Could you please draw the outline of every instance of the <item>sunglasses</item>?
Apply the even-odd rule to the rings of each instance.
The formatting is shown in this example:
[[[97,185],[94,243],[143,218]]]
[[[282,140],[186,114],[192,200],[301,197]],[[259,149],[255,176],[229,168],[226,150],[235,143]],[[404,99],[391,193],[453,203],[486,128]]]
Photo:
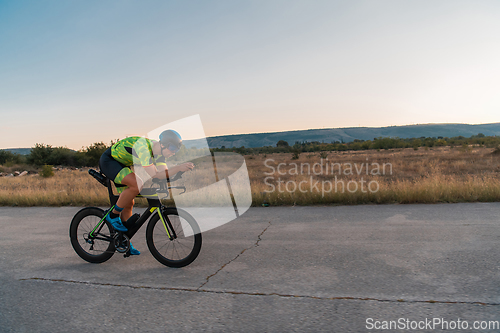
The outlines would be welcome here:
[[[177,145],[170,144],[168,147],[162,146],[162,152],[163,150],[163,149],[167,149],[173,153],[174,153],[174,154],[180,150],[180,146],[175,146]]]

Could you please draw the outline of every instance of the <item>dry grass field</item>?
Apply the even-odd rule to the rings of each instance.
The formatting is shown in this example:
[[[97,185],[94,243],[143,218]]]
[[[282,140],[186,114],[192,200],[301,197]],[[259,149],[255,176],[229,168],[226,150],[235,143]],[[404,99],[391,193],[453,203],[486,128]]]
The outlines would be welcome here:
[[[298,160],[293,160],[291,155],[284,154],[250,157],[247,162],[252,182],[253,200],[256,205],[267,203],[271,205],[293,204],[300,205],[323,204],[410,203],[464,202],[483,201],[500,201],[500,155],[492,149],[484,148],[459,148],[441,147],[428,149],[401,149],[377,151],[331,152],[321,160],[319,154],[301,153]]]
[[[500,154],[492,149],[479,147],[460,148],[440,147],[420,150],[403,149],[376,151],[336,152],[322,153],[301,153],[298,159],[292,159],[292,154],[277,154],[245,156],[252,189],[253,205],[298,205],[337,204],[430,203],[449,202],[500,201]],[[67,205],[80,206],[93,205],[104,206],[108,205],[107,190],[83,170],[64,170],[55,172],[55,177],[43,178],[37,175],[30,175],[22,177],[0,177],[0,206],[56,206]],[[197,183],[190,183],[189,177],[185,177],[185,186],[201,188],[199,180],[203,178],[203,167],[198,167]]]

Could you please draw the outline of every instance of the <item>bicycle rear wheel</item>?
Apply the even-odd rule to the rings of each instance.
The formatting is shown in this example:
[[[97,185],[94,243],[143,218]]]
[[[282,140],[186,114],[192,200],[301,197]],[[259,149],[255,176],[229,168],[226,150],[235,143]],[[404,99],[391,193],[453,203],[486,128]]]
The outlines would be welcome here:
[[[111,232],[112,228],[106,220],[95,230],[94,230],[103,217],[105,212],[101,209],[94,207],[88,207],[79,211],[74,217],[70,226],[70,235],[71,243],[76,253],[83,259],[91,263],[101,263],[106,261],[112,257],[115,251],[114,245],[111,241]],[[89,235],[94,229],[93,236]]]
[[[202,239],[199,227],[197,223],[191,215],[184,211],[173,208],[165,208],[162,213],[168,228],[168,233],[164,224],[159,215],[155,214],[149,222],[146,232],[146,238],[148,247],[152,255],[161,263],[167,266],[177,268],[187,266],[195,260],[201,249]],[[173,235],[177,236],[173,239],[169,238],[168,234]],[[170,225],[166,222],[169,221]]]

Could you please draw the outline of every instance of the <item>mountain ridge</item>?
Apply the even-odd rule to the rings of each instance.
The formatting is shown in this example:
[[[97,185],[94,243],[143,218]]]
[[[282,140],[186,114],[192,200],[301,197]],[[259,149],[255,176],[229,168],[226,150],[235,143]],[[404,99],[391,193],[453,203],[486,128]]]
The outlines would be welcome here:
[[[260,133],[240,134],[218,136],[208,137],[207,140],[210,148],[231,147],[243,147],[252,148],[266,146],[275,146],[278,141],[282,140],[286,141],[291,145],[298,141],[301,142],[306,141],[310,142],[315,141],[329,143],[336,141],[343,142],[351,142],[355,140],[372,140],[379,137],[417,138],[422,137],[455,137],[460,136],[469,137],[481,133],[487,136],[495,136],[500,135],[500,123],[478,124],[468,124],[445,123],[441,124],[424,124],[378,127],[355,127],[315,129]]]
[[[481,133],[487,136],[500,136],[500,121],[499,123],[477,124],[444,123],[438,124],[423,124],[377,127],[354,127],[314,129],[273,132],[237,134],[207,137],[208,144],[210,148],[220,148],[223,146],[227,148],[240,147],[253,148],[267,146],[275,146],[278,141],[283,140],[292,145],[296,142],[310,142],[315,141],[329,143],[336,141],[343,142],[351,142],[355,140],[372,140],[379,137],[417,138],[424,137],[455,137],[460,136],[469,137]],[[23,155],[29,154],[31,148],[8,148],[6,149],[0,149]],[[186,140],[185,145],[189,148],[197,143],[200,140],[192,140],[192,142]]]

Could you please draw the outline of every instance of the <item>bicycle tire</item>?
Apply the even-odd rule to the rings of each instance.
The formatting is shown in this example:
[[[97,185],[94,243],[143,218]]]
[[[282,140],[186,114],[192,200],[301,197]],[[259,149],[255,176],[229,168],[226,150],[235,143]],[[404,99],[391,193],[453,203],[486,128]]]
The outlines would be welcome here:
[[[176,239],[170,240],[163,224],[160,219],[160,215],[156,214],[149,221],[146,232],[146,239],[149,250],[155,259],[164,265],[171,267],[178,268],[186,266],[193,262],[197,257],[201,249],[202,242],[202,238],[198,224],[192,216],[185,211],[174,208],[167,208],[163,210],[163,216],[169,220],[177,236]],[[186,237],[185,234],[194,234]],[[189,231],[183,229],[189,227]]]
[[[105,212],[102,209],[94,207],[88,207],[81,210],[74,216],[70,226],[70,237],[72,246],[76,253],[84,260],[91,263],[101,263],[107,261],[113,256],[115,251],[114,244],[109,241],[97,239],[89,240],[87,236],[92,231],[102,218]],[[103,227],[98,234],[108,237],[111,237],[111,230],[113,230],[110,224],[106,220]]]

